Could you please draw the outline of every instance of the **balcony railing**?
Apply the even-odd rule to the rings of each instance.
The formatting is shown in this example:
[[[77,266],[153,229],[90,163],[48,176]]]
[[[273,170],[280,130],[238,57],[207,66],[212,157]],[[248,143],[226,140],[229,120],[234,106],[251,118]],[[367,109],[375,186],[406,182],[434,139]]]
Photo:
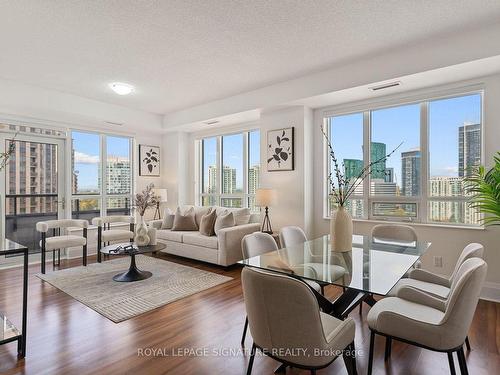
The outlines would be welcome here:
[[[58,212],[57,194],[6,194],[5,199],[6,214],[5,217],[5,233],[7,238],[24,245],[30,249],[30,252],[39,252],[41,236],[36,230],[36,223],[40,221],[53,220],[58,218]],[[100,208],[81,209],[79,199],[73,200],[72,211],[72,218],[77,219],[84,219],[90,222],[92,219],[101,215]],[[130,208],[127,203],[126,207],[120,208],[107,208],[107,215],[130,215]],[[31,212],[25,212],[28,207]]]

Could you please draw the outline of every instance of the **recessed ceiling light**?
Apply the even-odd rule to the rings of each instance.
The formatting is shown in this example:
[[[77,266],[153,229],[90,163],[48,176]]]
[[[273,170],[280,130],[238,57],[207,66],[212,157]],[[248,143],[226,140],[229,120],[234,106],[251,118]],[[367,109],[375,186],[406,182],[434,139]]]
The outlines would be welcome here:
[[[109,86],[116,94],[121,95],[127,95],[134,91],[134,87],[132,85],[125,83],[117,82],[113,82],[115,83],[110,83]]]

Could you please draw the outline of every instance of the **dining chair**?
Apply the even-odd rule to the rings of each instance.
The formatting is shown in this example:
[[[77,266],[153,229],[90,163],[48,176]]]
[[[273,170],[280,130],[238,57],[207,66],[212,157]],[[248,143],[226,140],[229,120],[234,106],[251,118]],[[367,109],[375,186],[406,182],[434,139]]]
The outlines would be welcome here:
[[[286,275],[259,270],[248,267],[244,267],[241,276],[245,305],[248,316],[250,330],[253,338],[253,343],[247,370],[247,375],[251,375],[256,349],[287,366],[310,370],[311,374],[315,374],[317,369],[325,368],[333,362],[342,353],[347,370],[349,374],[356,374],[355,350],[354,346],[355,324],[352,317],[342,321],[330,315],[321,312],[316,298],[310,288],[298,279]]]
[[[373,227],[371,232],[372,238],[389,239],[407,242],[413,242],[417,241],[417,235],[415,231],[411,226],[398,224],[380,224]]]
[[[308,241],[307,236],[301,228],[297,226],[286,226],[281,229],[279,235],[281,246],[284,248],[296,245],[302,244]],[[340,265],[334,264],[330,264],[330,277],[335,280],[346,276],[346,269]],[[314,270],[318,274],[324,273],[324,266],[322,262],[318,263],[314,262],[314,254],[311,254],[311,262],[304,263],[304,265]],[[318,282],[321,288],[321,294],[324,294],[324,288],[329,284],[325,282]],[[337,256],[337,254],[332,254],[332,256]],[[302,258],[300,261],[305,262]],[[321,259],[324,257],[321,254]]]
[[[242,251],[243,259],[247,259],[264,254],[270,252],[278,250],[278,247],[274,238],[269,234],[262,232],[254,232],[256,233],[249,234],[243,237],[242,242]],[[304,279],[303,281],[310,287],[317,291],[317,292],[321,292],[322,290],[319,284],[314,281]],[[242,347],[245,341],[248,324],[248,317],[246,317],[241,342]]]
[[[134,234],[134,226],[135,220],[134,216],[118,215],[109,215],[111,216],[97,217],[92,219],[92,224],[98,226],[97,247],[97,259],[100,264],[102,260],[102,256],[100,251],[103,246],[109,245],[111,241],[127,241],[133,242]],[[111,229],[111,223],[116,224],[129,224],[129,229]]]
[[[368,325],[371,331],[368,367],[368,374],[372,373],[375,335],[381,335],[386,337],[385,360],[390,358],[393,339],[434,351],[447,353],[451,375],[455,374],[453,353],[457,352],[461,375],[468,374],[467,366],[464,354],[463,345],[473,318],[487,271],[487,264],[481,258],[469,258],[461,264],[451,284],[449,298],[445,301],[407,285],[399,290],[398,297],[388,297],[377,302],[370,310],[367,317]]]
[[[46,251],[52,251],[53,255],[53,269],[55,266],[55,256],[57,250],[58,258],[57,266],[60,266],[60,250],[71,247],[82,246],[83,248],[83,265],[87,266],[87,230],[89,224],[87,220],[62,219],[60,220],[51,220],[39,222],[36,223],[36,230],[41,233],[41,239],[40,243],[41,249],[41,273],[45,275],[46,267]],[[61,229],[66,230],[69,228],[82,228],[82,236],[75,235],[61,234]],[[48,237],[47,235],[52,228],[52,236]]]
[[[434,297],[442,299],[447,299],[449,296],[451,286],[457,274],[460,267],[467,259],[474,258],[483,258],[484,248],[480,243],[470,243],[462,251],[455,265],[453,273],[448,277],[431,272],[424,269],[415,269],[409,272],[409,278],[402,278],[390,292],[387,296],[398,296],[399,291],[402,287],[407,286],[417,289]],[[471,347],[468,336],[466,336],[465,342],[467,350],[470,351]]]

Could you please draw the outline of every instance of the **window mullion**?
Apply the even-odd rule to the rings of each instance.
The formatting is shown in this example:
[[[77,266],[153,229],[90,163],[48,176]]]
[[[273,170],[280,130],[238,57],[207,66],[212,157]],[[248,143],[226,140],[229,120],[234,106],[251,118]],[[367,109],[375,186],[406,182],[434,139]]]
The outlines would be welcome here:
[[[243,151],[242,149],[243,155],[243,186],[242,203],[242,207],[248,207],[248,197],[247,199],[248,191],[248,184],[249,162],[249,153],[248,155],[249,149],[248,145],[249,139],[249,132],[244,132],[243,135]]]
[[[106,136],[102,134],[100,136],[101,141],[100,158],[101,172],[100,170],[101,180],[100,188],[101,200],[101,216],[107,216],[107,182],[106,178],[107,160]]]
[[[363,164],[365,167],[369,165],[370,161],[371,129],[371,112],[366,110],[363,114]],[[369,175],[363,180],[363,204],[365,208],[363,217],[366,219],[371,217],[371,209],[370,205],[371,201],[369,196],[370,192],[371,176]]]
[[[429,177],[429,152],[428,143],[429,135],[428,128],[429,130],[428,121],[429,123],[428,109],[429,101],[421,102],[420,109],[420,137],[421,159],[420,189],[419,217],[421,222],[428,222],[428,199]]]

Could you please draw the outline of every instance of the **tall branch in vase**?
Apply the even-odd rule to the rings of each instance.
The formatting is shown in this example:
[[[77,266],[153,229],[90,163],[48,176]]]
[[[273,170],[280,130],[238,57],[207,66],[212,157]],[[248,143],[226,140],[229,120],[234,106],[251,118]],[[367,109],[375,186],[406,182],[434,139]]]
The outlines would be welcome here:
[[[143,217],[147,209],[151,207],[156,207],[159,198],[155,194],[153,189],[155,184],[151,183],[140,193],[136,194],[134,199],[133,206],[137,209],[140,216]]]
[[[349,199],[354,193],[358,187],[362,185],[364,180],[370,175],[375,172],[387,172],[384,170],[376,169],[381,166],[400,148],[403,143],[402,142],[395,148],[392,151],[376,160],[372,161],[363,167],[357,174],[350,178],[347,178],[344,170],[345,166],[343,162],[340,166],[332,144],[323,127],[321,125],[321,131],[327,143],[328,152],[334,168],[333,172],[329,172],[328,176],[328,180],[330,188],[330,194],[333,198],[336,204],[337,205],[344,208]]]

